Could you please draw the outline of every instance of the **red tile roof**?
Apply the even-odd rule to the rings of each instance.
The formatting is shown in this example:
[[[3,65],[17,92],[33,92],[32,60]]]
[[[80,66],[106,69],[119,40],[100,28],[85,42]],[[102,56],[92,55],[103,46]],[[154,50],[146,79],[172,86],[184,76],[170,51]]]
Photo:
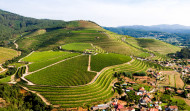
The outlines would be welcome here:
[[[140,91],[145,91],[144,87],[140,87],[139,90]]]
[[[148,111],[160,111],[158,109],[154,108],[149,108]]]
[[[169,106],[170,109],[178,109],[178,107],[176,106]]]
[[[131,87],[126,88],[129,90],[133,90],[133,88]]]

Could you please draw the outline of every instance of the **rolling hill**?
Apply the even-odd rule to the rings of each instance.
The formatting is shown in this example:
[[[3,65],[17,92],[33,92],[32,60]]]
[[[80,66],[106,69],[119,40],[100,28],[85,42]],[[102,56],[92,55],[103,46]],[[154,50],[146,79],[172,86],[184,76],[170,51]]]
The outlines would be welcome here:
[[[172,69],[150,62],[136,59],[137,57],[148,58],[153,56],[163,58],[169,53],[173,53],[180,50],[180,48],[158,40],[152,39],[146,39],[136,38],[124,35],[117,34],[104,29],[94,22],[81,20],[68,22],[60,21],[42,20],[27,18],[7,12],[2,13],[6,13],[8,17],[14,17],[10,19],[15,26],[18,23],[22,23],[22,19],[32,22],[28,27],[14,27],[10,29],[10,27],[6,30],[15,30],[15,33],[10,33],[16,35],[15,38],[6,38],[9,42],[14,40],[18,45],[18,49],[24,53],[29,54],[18,61],[25,63],[24,66],[20,66],[16,73],[21,81],[17,83],[25,89],[36,94],[49,104],[65,107],[76,107],[90,105],[94,105],[94,103],[102,103],[112,98],[116,90],[113,90],[113,80],[117,78],[112,75],[116,72],[128,72],[132,74],[138,72],[142,72],[146,71],[150,68],[157,70],[170,70]],[[36,21],[34,25],[32,21]],[[47,24],[43,26],[42,25],[47,22]],[[85,50],[91,50],[88,52]],[[7,48],[8,53],[10,52]],[[22,30],[18,33],[16,32]]]
[[[140,38],[136,38],[128,37],[130,38],[126,38],[125,41],[130,44],[134,45],[135,47],[147,49],[147,50],[151,51],[165,55],[169,54],[167,53],[171,53],[175,52],[180,51],[181,48],[178,47],[164,42],[159,40],[154,39]]]
[[[9,60],[20,55],[20,53],[15,50],[7,48],[0,47],[0,64],[4,63],[6,60]]]

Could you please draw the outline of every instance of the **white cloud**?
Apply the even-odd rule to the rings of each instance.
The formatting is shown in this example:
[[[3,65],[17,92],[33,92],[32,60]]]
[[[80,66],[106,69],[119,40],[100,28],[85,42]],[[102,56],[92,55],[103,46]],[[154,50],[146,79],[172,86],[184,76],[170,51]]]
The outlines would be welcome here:
[[[59,19],[68,21],[71,20],[81,20],[81,19],[94,21],[103,26],[110,26],[133,25],[145,25],[166,24],[175,24],[190,25],[190,21],[189,23],[190,18],[189,11],[190,13],[190,8],[188,5],[190,1],[186,0],[116,0],[60,0],[0,0],[0,6],[2,9],[30,17],[40,18]]]

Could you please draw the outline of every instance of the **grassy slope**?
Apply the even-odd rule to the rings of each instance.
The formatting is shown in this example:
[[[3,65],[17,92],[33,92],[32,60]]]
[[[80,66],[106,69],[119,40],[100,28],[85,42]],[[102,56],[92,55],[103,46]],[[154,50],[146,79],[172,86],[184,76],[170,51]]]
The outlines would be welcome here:
[[[68,54],[70,52],[56,51],[44,51],[42,52],[34,52],[29,56],[26,57],[22,59],[22,61],[33,62],[40,62],[48,60],[54,58]]]
[[[16,53],[18,52],[12,49],[0,47],[0,64],[6,61],[7,60],[13,59],[12,58],[17,56],[18,53]]]
[[[29,72],[30,72],[40,69],[44,67],[52,64],[60,61],[74,56],[79,55],[79,53],[69,53],[55,58],[52,58],[46,61],[37,62],[30,64],[29,65]]]
[[[88,57],[89,56],[86,55],[82,56],[68,60],[65,61],[50,67],[42,70],[38,72],[37,72],[25,77],[36,84],[50,85],[67,86],[72,86],[86,84],[91,81],[94,76],[96,75],[95,73],[87,72],[88,61]]]
[[[105,67],[115,65],[124,63],[129,61],[132,59],[128,56],[121,55],[119,54],[114,54],[110,53],[108,54],[102,54],[92,55],[91,62],[91,70],[95,71],[99,71],[103,69]]]
[[[19,44],[20,49],[24,49],[25,50],[29,49],[38,50],[49,50],[62,45],[72,43],[92,43],[92,44],[101,48],[106,52],[117,53],[127,55],[131,55],[140,56],[143,54],[147,56],[149,56],[149,55],[140,50],[133,47],[117,39],[115,36],[121,36],[119,35],[115,35],[95,24],[90,22],[84,21],[79,21],[78,23],[79,27],[59,29],[46,32],[45,34],[29,37],[24,37],[16,42]]]
[[[172,45],[159,40],[153,39],[138,38],[134,38],[130,37],[126,39],[127,42],[134,45],[134,46],[139,48],[141,47],[149,50],[152,51],[162,54],[167,55],[165,54],[171,53],[175,53],[175,52],[180,50],[180,48],[176,46],[174,46]]]
[[[81,51],[85,51],[87,49],[92,49],[94,48],[90,45],[92,44],[86,43],[71,43],[69,44],[64,45],[63,44],[62,49],[69,50]]]

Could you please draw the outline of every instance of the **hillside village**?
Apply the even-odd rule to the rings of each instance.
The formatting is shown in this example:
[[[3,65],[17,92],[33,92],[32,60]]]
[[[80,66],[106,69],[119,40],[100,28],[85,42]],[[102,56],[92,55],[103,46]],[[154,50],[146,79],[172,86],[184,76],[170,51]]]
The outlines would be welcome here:
[[[184,106],[185,103],[181,103],[181,104],[177,102],[169,101],[172,97],[176,96],[180,96],[182,98],[190,99],[190,86],[186,85],[180,88],[173,87],[165,84],[167,86],[161,86],[159,85],[159,81],[165,81],[165,77],[166,77],[163,71],[158,71],[150,69],[146,72],[147,76],[132,76],[131,74],[131,78],[125,76],[125,74],[120,73],[119,77],[117,77],[118,82],[114,84],[113,88],[116,90],[119,88],[123,90],[119,91],[118,92],[118,96],[108,103],[95,106],[90,109],[95,110],[101,109],[102,110],[109,109],[112,111],[133,111],[137,110],[146,111],[163,111],[161,110],[170,111],[177,111]],[[187,78],[189,78],[190,69],[188,66],[180,64],[185,61],[180,59],[178,60],[174,59],[170,59],[172,60],[167,62],[159,61],[152,61],[157,63],[165,67],[169,67],[173,69],[181,75],[180,77],[182,78],[185,83]],[[137,59],[147,61],[151,61],[151,60],[141,58],[137,58]],[[135,88],[139,85],[143,87],[141,87]],[[189,63],[188,60],[184,60]]]

